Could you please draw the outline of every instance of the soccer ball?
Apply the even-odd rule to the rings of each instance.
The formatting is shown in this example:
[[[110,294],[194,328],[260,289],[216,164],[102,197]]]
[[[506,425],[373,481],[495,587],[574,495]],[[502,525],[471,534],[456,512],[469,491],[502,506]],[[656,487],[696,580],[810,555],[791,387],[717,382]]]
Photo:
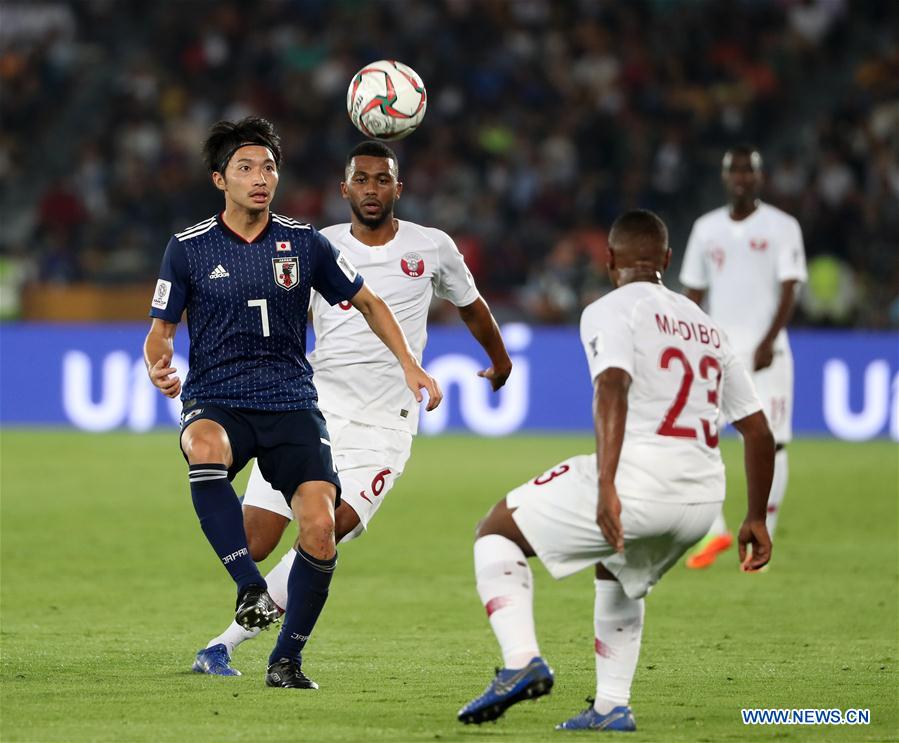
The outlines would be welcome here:
[[[400,62],[388,60],[381,60],[365,66],[352,77],[347,93],[347,111],[354,126],[366,136],[381,140],[395,140],[408,136],[419,126],[425,114],[427,101],[425,86],[415,71]]]

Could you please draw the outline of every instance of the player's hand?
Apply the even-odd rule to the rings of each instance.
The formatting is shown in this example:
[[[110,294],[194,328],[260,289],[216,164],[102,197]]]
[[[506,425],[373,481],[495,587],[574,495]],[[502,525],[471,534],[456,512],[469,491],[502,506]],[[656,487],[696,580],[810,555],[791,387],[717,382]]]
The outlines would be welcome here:
[[[428,402],[426,407],[426,411],[433,411],[442,401],[443,395],[437,380],[427,373],[420,365],[416,363],[404,370],[407,386],[412,390],[417,402],[423,401],[422,389],[427,390],[428,396]]]
[[[756,371],[767,368],[772,364],[774,356],[774,341],[763,340],[754,352],[753,363],[753,369]]]
[[[771,556],[772,544],[764,520],[747,520],[741,526],[738,537],[738,548],[742,572],[756,572],[769,562]],[[751,551],[747,550],[747,546],[751,546]]]
[[[152,383],[165,395],[170,398],[176,398],[181,392],[181,379],[173,374],[178,370],[168,365],[172,362],[167,356],[163,356],[151,367],[148,370],[149,377]]]
[[[493,391],[497,391],[504,385],[511,373],[512,369],[512,365],[510,361],[508,366],[496,367],[498,366],[492,366],[484,370],[478,371],[478,376],[486,379],[490,382]]]
[[[621,511],[621,505],[614,482],[605,485],[601,484],[600,488],[596,521],[608,543],[619,553],[624,551],[624,543],[623,530],[620,517]]]

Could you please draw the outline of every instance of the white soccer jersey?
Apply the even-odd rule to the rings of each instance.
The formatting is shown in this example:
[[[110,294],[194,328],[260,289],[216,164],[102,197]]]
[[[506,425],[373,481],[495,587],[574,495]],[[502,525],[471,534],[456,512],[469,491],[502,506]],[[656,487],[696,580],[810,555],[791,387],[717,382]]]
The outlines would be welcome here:
[[[371,330],[362,315],[348,302],[331,306],[318,293],[313,293],[311,305],[316,342],[310,357],[321,409],[353,421],[417,433],[419,406],[406,384],[402,370],[396,359]],[[369,246],[352,237],[350,224],[336,225],[320,230],[362,274],[367,284],[382,297],[395,314],[417,359],[421,360],[427,337],[427,320],[430,303],[434,294],[459,306],[467,306],[479,298],[478,290],[461,254],[451,238],[442,231],[400,220],[397,233],[391,241],[381,246]]]
[[[631,377],[625,435],[615,481],[619,493],[635,498],[684,503],[714,502],[724,499],[724,470],[718,446],[717,420],[721,411],[728,421],[735,421],[762,409],[747,371],[735,356],[721,330],[695,303],[663,286],[646,282],[636,282],[624,285],[589,305],[582,314],[580,331],[592,379],[610,367],[624,369]]]
[[[769,329],[778,307],[781,294],[781,283],[790,280],[805,281],[807,277],[806,264],[801,229],[795,218],[768,204],[760,203],[757,209],[748,217],[740,221],[732,220],[727,207],[716,209],[700,217],[695,223],[688,241],[680,275],[680,282],[688,288],[708,290],[708,314],[726,332],[735,352],[742,357],[752,354]],[[775,351],[788,349],[786,331],[781,331],[775,343]]]

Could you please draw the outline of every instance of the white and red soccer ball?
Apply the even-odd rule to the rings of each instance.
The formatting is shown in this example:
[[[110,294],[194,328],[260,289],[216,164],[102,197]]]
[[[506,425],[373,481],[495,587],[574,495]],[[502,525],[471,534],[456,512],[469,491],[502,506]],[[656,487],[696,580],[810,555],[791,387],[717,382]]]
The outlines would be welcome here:
[[[407,65],[392,60],[380,60],[365,66],[352,77],[347,94],[347,110],[353,125],[366,136],[381,140],[396,140],[409,135],[419,126],[426,112],[427,96],[425,87],[419,75]]]

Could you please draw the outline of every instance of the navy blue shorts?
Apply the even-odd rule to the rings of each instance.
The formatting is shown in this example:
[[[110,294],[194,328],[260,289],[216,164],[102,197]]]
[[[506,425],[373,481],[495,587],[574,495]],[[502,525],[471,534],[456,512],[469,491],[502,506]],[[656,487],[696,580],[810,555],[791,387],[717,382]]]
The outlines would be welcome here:
[[[233,461],[228,473],[229,481],[233,479],[252,458],[256,457],[263,477],[277,490],[283,494],[288,504],[299,485],[309,481],[326,481],[335,485],[337,492],[335,506],[339,505],[341,489],[337,471],[332,459],[330,439],[323,416],[317,409],[288,411],[264,411],[222,407],[200,403],[182,410],[181,431],[197,420],[206,419],[214,421],[223,427],[230,441]]]

